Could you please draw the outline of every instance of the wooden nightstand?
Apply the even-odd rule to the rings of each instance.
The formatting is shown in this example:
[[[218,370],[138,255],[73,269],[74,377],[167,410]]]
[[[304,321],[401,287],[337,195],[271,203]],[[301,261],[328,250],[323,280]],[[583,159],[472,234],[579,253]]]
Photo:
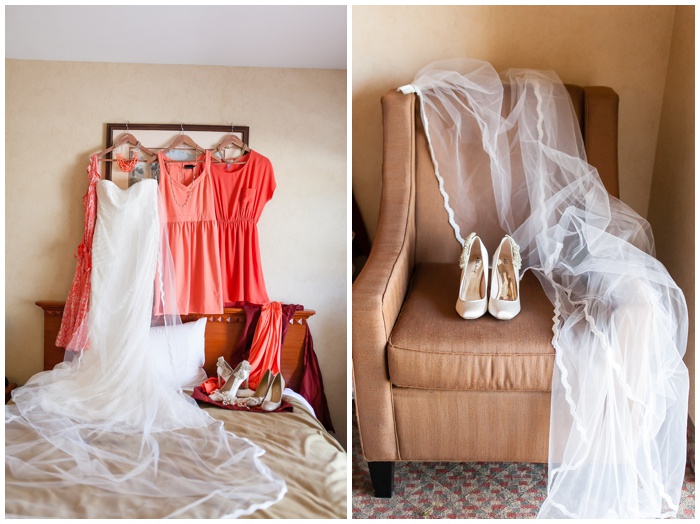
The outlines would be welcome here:
[[[11,391],[17,387],[18,386],[14,383],[12,383],[6,386],[6,388],[5,393],[6,391],[6,399],[5,403],[7,404],[9,401],[11,397]]]

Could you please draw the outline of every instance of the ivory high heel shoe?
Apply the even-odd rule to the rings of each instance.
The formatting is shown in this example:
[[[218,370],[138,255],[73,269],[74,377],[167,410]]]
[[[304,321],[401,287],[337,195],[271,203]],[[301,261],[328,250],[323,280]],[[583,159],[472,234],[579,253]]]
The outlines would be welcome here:
[[[274,377],[262,404],[260,408],[264,411],[274,411],[280,407],[282,400],[282,395],[285,385],[284,379],[281,372]]]
[[[522,264],[518,244],[507,234],[501,242],[494,255],[492,269],[492,276],[490,296],[488,306],[489,313],[497,319],[506,320],[512,319],[520,312],[519,273]]]
[[[227,404],[231,404],[235,402],[236,394],[243,383],[247,389],[249,375],[251,370],[249,362],[244,360],[229,374],[224,385],[209,395],[210,399]],[[227,371],[226,367],[230,368],[227,362],[221,356],[217,363],[217,372],[219,375],[219,381]]]
[[[220,356],[217,361],[217,386],[219,389],[223,387],[233,373],[234,371],[233,369],[223,357],[224,356]]]
[[[261,405],[267,395],[268,390],[273,380],[273,376],[269,368],[264,374],[259,384],[255,391],[251,397],[247,399],[246,406],[249,407],[256,407]]]
[[[220,392],[224,393],[229,391],[235,396],[241,385],[248,387],[248,380],[251,369],[251,367],[248,361],[245,360],[240,362],[222,388],[220,388]]]
[[[243,382],[237,385],[234,383],[231,388],[236,398],[245,398],[250,397],[254,393],[249,387],[249,376],[252,369],[248,361],[244,360],[239,365],[233,373],[234,377],[241,366],[245,369],[245,372],[241,371],[240,373],[245,373],[245,377]]]
[[[477,319],[486,313],[487,309],[488,254],[482,241],[475,233],[471,233],[465,241],[459,264],[462,269],[459,292],[456,304],[456,310],[461,317],[467,319]]]

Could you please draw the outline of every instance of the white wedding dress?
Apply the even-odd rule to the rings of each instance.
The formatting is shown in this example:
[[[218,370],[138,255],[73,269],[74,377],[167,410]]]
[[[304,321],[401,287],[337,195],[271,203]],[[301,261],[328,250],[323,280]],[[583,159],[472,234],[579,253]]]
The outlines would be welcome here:
[[[155,286],[165,311],[173,312],[165,323],[180,321],[174,309],[167,246],[161,239],[157,184],[155,180],[144,180],[124,191],[108,180],[98,182],[98,211],[92,252],[91,303],[88,317],[90,346],[75,359],[38,374],[13,393],[14,406],[6,406],[6,490],[52,487],[59,501],[61,490],[84,490],[87,501],[81,508],[75,508],[75,517],[123,518],[127,517],[154,518],[184,515],[193,505],[210,517],[237,517],[274,504],[286,494],[286,484],[260,461],[263,450],[248,440],[236,437],[197,406],[191,398],[176,390],[151,361],[148,344]],[[29,497],[25,500],[6,501],[6,516],[51,517],[61,513],[52,501]]]
[[[469,232],[511,235],[520,246],[524,269],[536,274],[553,305],[553,345],[556,350],[551,409],[548,494],[538,517],[615,518],[654,518],[676,516],[685,470],[688,373],[682,359],[687,343],[688,318],[684,295],[656,258],[650,226],[625,204],[607,193],[595,168],[587,163],[581,133],[568,92],[554,72],[513,69],[499,75],[490,64],[476,60],[456,59],[434,63],[420,70],[411,85],[400,88],[404,93],[413,92],[419,95],[422,118],[447,216],[460,244]]]

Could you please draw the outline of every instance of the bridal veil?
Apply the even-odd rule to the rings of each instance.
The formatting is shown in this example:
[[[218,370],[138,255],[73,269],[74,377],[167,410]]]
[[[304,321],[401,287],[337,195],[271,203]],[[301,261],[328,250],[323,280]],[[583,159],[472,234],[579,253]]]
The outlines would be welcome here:
[[[655,259],[653,237],[648,223],[622,202],[607,193],[595,168],[587,163],[581,133],[568,92],[554,72],[512,69],[499,75],[489,63],[465,58],[436,62],[422,69],[411,84],[400,89],[405,93],[416,91],[438,182],[449,221],[460,244],[471,231],[496,230],[510,234],[521,247],[523,270],[534,271],[553,305],[553,344],[555,352],[550,429],[548,494],[538,517],[614,518],[667,517],[677,513],[685,467],[688,373],[682,359],[687,343],[688,317],[683,294],[660,262]]]

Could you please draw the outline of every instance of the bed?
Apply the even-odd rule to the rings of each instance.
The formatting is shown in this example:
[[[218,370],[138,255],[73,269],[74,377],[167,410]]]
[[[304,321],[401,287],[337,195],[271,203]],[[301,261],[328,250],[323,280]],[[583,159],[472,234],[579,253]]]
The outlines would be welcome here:
[[[268,413],[254,413],[221,409],[215,406],[200,404],[213,418],[223,421],[226,429],[241,437],[250,439],[265,450],[263,462],[286,481],[288,491],[282,500],[266,509],[256,511],[249,518],[347,518],[347,454],[312,413],[313,409],[301,396],[290,390],[298,389],[303,371],[302,347],[308,320],[315,312],[311,310],[297,311],[291,320],[282,350],[282,371],[288,386],[284,399],[294,406],[292,412]],[[30,515],[32,500],[41,499],[55,501],[55,518],[98,518],[102,515],[99,505],[84,503],[95,498],[86,487],[76,490],[71,487],[24,490],[6,485],[5,515]],[[219,356],[228,356],[243,331],[245,315],[242,309],[230,308],[221,315],[208,316],[205,334],[205,370],[209,376],[216,376],[216,361]],[[44,368],[49,369],[63,360],[63,350],[54,345],[63,309],[63,302],[36,302],[44,310]],[[217,516],[216,503],[196,506],[179,516],[188,518],[212,518]],[[133,514],[139,501],[124,499],[110,502],[123,506],[123,514]],[[199,315],[182,316],[184,322],[198,319]],[[12,473],[6,470],[6,479]]]

